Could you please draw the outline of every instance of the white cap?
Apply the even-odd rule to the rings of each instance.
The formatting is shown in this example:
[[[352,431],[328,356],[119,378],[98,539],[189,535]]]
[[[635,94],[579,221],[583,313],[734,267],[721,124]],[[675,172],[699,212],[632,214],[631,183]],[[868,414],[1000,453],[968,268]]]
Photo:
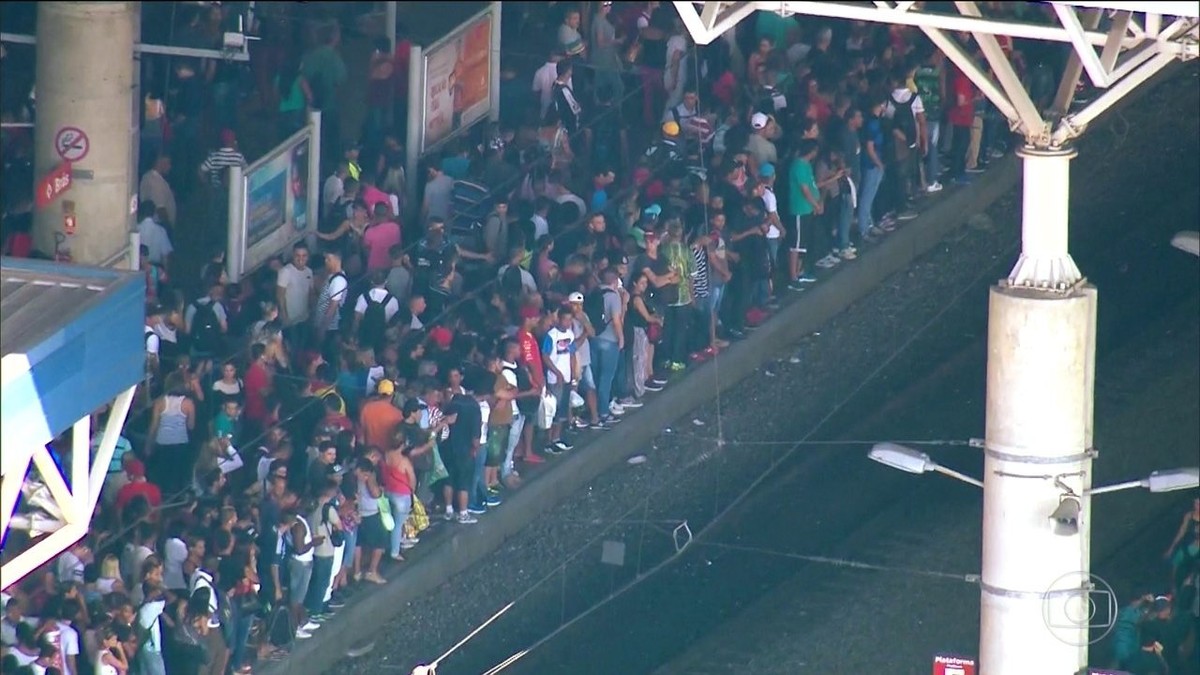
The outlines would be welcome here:
[[[584,302],[584,297],[582,293],[578,292],[574,292],[569,295],[568,300],[569,303],[580,303]]]
[[[765,128],[769,122],[767,115],[759,112],[752,115],[751,120],[751,126],[757,130]]]

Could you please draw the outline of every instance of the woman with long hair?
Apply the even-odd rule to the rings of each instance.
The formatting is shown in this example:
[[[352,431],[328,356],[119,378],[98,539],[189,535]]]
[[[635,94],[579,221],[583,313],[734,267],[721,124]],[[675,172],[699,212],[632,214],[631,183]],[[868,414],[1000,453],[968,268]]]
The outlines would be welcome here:
[[[189,384],[184,374],[177,370],[168,375],[164,384],[164,392],[153,404],[150,424],[147,432],[145,452],[155,483],[161,487],[165,497],[174,495],[187,487],[196,457],[191,437],[196,425],[196,405],[189,396]]]

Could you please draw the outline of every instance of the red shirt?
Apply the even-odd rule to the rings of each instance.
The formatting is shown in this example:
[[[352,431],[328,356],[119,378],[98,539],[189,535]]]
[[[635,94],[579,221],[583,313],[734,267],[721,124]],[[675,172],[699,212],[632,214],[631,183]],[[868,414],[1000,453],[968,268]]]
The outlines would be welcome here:
[[[952,92],[954,99],[949,107],[948,116],[951,125],[957,127],[971,127],[974,119],[974,105],[975,87],[968,77],[960,71],[955,70],[952,85]],[[966,102],[959,104],[960,99]]]
[[[115,506],[119,511],[124,509],[133,499],[139,496],[144,497],[151,507],[155,508],[161,505],[162,499],[160,488],[154,484],[143,480],[127,483],[119,489],[115,501]]]
[[[244,413],[246,418],[259,423],[265,423],[269,415],[266,403],[266,392],[271,386],[271,375],[267,368],[260,362],[256,361],[248,368],[243,380],[245,391],[245,408]]]
[[[521,351],[521,363],[526,366],[529,372],[532,386],[539,389],[544,386],[544,367],[540,347],[536,338],[529,332],[525,330],[520,330],[517,335]]]

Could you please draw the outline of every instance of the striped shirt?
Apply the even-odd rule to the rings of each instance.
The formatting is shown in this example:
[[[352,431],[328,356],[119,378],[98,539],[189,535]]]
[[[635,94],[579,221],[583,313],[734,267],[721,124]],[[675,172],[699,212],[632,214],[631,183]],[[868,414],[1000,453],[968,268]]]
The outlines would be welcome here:
[[[695,263],[692,280],[695,297],[700,298],[704,298],[708,297],[710,293],[709,278],[709,263],[707,249],[703,247],[693,247],[692,252]]]
[[[227,147],[217,149],[210,153],[201,166],[201,172],[208,175],[210,185],[215,188],[220,188],[224,186],[224,178],[229,167],[236,166],[245,168],[247,163],[243,155],[237,149]]]

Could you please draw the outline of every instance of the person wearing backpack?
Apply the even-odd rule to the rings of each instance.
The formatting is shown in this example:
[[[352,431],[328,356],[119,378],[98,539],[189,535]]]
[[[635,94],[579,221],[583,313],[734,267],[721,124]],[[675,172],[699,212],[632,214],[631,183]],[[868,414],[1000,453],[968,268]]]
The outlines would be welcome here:
[[[616,268],[610,266],[601,271],[599,284],[584,297],[583,308],[595,332],[591,352],[597,391],[597,407],[601,414],[601,423],[611,423],[617,411],[624,412],[613,397],[613,385],[624,347],[624,330],[622,302],[619,292],[619,274]]]
[[[342,308],[346,304],[349,291],[348,279],[342,268],[342,253],[336,250],[329,250],[324,253],[326,277],[316,302],[313,318],[316,344],[320,346],[327,360],[337,363],[338,348],[338,338],[341,321]]]
[[[892,192],[898,220],[911,220],[918,214],[912,207],[914,179],[918,169],[918,162],[926,147],[926,133],[925,108],[921,97],[907,86],[907,82],[915,74],[916,66],[898,66],[891,75],[891,89],[885,109],[885,116],[891,121],[891,169],[888,173],[892,179]]]
[[[387,328],[400,308],[399,302],[386,288],[387,274],[383,271],[375,271],[371,277],[372,287],[360,295],[355,304],[354,332],[358,339],[360,346],[379,349],[385,342]]]
[[[228,331],[228,313],[222,301],[224,296],[224,287],[220,280],[215,280],[210,283],[207,295],[199,298],[188,305],[185,314],[185,323],[190,341],[190,349],[192,357],[200,366],[200,361],[209,360],[221,354]]]

